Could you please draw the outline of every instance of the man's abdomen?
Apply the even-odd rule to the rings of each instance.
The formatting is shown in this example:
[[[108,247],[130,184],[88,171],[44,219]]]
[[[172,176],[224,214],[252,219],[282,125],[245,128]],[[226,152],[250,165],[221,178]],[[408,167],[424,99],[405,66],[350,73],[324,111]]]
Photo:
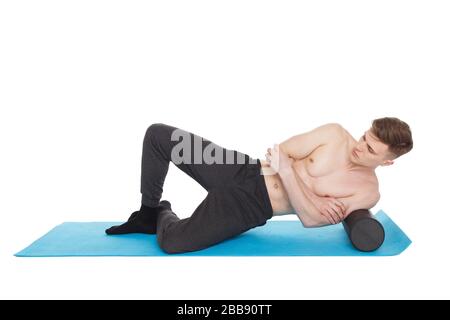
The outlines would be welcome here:
[[[285,190],[281,180],[278,174],[272,174],[274,175],[265,174],[264,178],[268,192],[272,207],[275,215],[294,214],[295,212],[290,204],[288,196]],[[263,167],[267,168],[267,163],[262,161],[261,162]]]

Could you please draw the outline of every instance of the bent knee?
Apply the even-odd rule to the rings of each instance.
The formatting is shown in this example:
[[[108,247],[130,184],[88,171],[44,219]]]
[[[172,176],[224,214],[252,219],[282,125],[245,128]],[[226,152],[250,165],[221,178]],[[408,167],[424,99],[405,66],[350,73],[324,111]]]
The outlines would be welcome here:
[[[163,123],[153,123],[148,127],[146,131],[146,135],[157,135],[161,133],[162,132],[164,132],[167,127],[167,125]]]
[[[144,138],[145,141],[159,141],[163,140],[170,139],[171,134],[172,130],[172,127],[167,125],[163,123],[154,123],[148,127]]]

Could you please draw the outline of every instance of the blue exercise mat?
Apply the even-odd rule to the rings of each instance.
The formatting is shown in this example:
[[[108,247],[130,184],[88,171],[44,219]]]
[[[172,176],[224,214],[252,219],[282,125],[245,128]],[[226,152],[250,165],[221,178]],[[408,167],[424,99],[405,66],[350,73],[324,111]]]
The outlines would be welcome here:
[[[209,248],[199,251],[180,254],[175,255],[192,256],[387,256],[398,255],[410,245],[411,241],[406,235],[383,211],[379,211],[375,217],[383,224],[385,231],[385,242],[378,250],[368,253],[358,251],[353,247],[344,230],[342,224],[334,225],[318,228],[304,228],[299,221],[268,221],[264,226],[252,229],[245,233]],[[103,231],[109,227],[119,223],[109,222],[66,222],[58,226],[23,250],[15,255],[19,257],[50,257],[73,256],[169,256],[159,248],[155,235],[135,234],[108,236]]]

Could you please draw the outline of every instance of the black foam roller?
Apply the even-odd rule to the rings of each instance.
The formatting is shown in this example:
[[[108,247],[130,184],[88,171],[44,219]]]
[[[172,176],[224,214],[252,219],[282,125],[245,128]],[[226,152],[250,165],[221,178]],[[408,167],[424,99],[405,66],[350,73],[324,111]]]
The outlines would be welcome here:
[[[385,237],[385,232],[382,225],[369,210],[363,209],[362,209],[351,212],[343,222],[344,228],[351,242],[355,248],[361,251],[368,252],[376,250],[383,244]]]

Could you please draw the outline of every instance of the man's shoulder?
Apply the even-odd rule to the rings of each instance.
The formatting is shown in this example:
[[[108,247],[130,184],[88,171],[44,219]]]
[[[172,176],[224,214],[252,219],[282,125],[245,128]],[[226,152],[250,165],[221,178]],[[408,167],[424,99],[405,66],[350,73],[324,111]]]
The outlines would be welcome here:
[[[328,123],[327,125],[329,129],[329,130],[333,131],[343,137],[348,138],[352,138],[353,140],[353,137],[349,132],[348,130],[344,128],[341,124],[337,123]]]
[[[326,123],[328,124],[324,124],[321,128],[325,132],[328,138],[325,144],[324,142],[324,145],[326,145],[330,147],[335,146],[342,146],[343,141],[347,141],[351,137],[347,131],[341,124],[337,123]]]
[[[322,126],[322,127],[327,130],[334,132],[344,133],[346,131],[342,125],[338,123],[327,123]]]
[[[332,137],[337,138],[347,138],[351,137],[347,130],[340,124],[338,123],[327,123],[322,126],[324,130],[331,134]]]

